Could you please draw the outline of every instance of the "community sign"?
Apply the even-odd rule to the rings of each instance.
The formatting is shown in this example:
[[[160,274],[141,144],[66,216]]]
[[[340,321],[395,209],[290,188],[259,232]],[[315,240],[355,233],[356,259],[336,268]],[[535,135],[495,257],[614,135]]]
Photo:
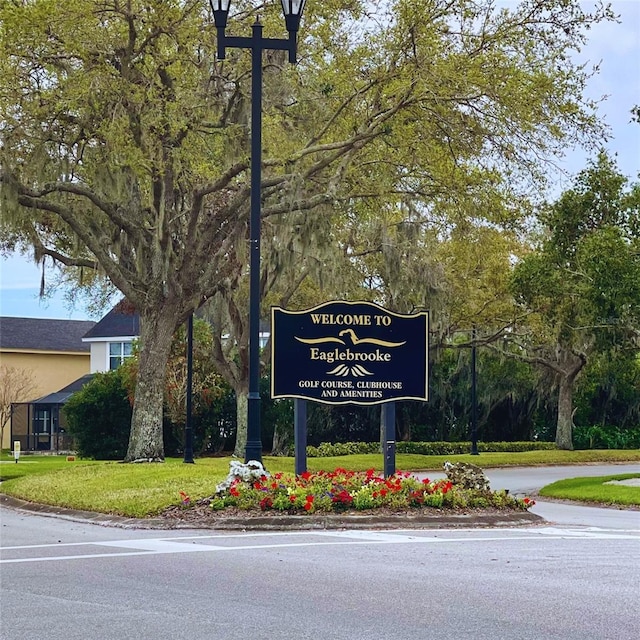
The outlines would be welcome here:
[[[332,301],[304,311],[291,311],[272,306],[271,339],[271,398],[301,398],[331,404],[374,404],[404,399],[428,400],[428,312],[401,314],[393,312],[373,303],[361,302]]]

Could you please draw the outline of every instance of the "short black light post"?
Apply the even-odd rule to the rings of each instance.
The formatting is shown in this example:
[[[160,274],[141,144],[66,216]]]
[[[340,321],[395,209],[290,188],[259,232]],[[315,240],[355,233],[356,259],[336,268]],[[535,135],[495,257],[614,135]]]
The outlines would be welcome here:
[[[249,382],[247,428],[247,441],[245,451],[245,462],[252,460],[262,461],[262,448],[260,418],[260,402],[259,381],[260,377],[259,346],[260,295],[260,246],[261,224],[262,86],[262,51],[267,50],[287,50],[290,63],[296,63],[297,37],[305,0],[281,0],[282,8],[289,39],[263,38],[262,25],[258,18],[252,26],[252,37],[226,36],[226,27],[231,0],[209,0],[217,32],[217,59],[225,60],[226,48],[250,48],[252,55],[251,118],[251,178],[250,223],[249,227],[250,243],[249,340]]]
[[[193,452],[193,413],[192,409],[193,387],[193,313],[191,313],[188,319],[187,328],[187,369],[186,392],[186,409],[185,432],[185,445],[183,463],[194,463]]]

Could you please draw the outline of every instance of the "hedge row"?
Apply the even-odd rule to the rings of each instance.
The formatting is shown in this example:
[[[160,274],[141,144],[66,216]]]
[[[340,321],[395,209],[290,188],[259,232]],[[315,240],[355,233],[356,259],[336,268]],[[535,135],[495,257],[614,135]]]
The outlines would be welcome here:
[[[469,453],[471,449],[471,442],[401,442],[396,443],[396,453],[431,455],[453,455]],[[321,443],[318,447],[307,446],[307,457],[328,457],[359,454],[373,454],[381,452],[381,446],[379,442],[368,443],[364,442],[350,442],[346,443]],[[479,442],[477,446],[479,452],[518,452],[548,450],[552,450],[556,448],[555,442],[540,442],[524,441],[522,442]]]

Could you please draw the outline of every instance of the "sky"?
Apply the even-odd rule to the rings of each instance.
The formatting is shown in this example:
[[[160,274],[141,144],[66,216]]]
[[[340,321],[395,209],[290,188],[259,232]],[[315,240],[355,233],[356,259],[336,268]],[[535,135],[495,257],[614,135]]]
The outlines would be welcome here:
[[[640,172],[640,124],[631,122],[630,108],[640,103],[640,0],[616,0],[611,3],[615,13],[620,15],[620,23],[606,23],[598,25],[589,32],[589,43],[576,58],[577,62],[600,63],[600,72],[589,84],[587,96],[597,100],[607,95],[598,112],[611,128],[612,139],[604,145],[611,154],[616,156],[619,170],[633,180],[637,180]],[[65,319],[99,319],[88,312],[80,302],[73,309],[61,290],[44,300],[39,299],[41,270],[25,256],[13,255],[5,258],[0,257],[0,316]],[[583,150],[567,150],[567,156],[561,165],[570,174],[575,174],[586,166],[589,156]],[[559,176],[555,189],[557,193],[570,186],[572,179]],[[585,7],[594,3],[584,2]]]

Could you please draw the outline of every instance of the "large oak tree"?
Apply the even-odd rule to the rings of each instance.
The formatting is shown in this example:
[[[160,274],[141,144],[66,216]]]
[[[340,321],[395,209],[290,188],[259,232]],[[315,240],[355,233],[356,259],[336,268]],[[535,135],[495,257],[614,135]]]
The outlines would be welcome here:
[[[127,460],[163,460],[161,413],[164,371],[173,333],[192,310],[215,298],[219,320],[216,359],[242,399],[247,388],[246,245],[249,198],[248,162],[249,64],[246,52],[230,51],[226,62],[215,61],[214,31],[203,0],[6,0],[0,7],[0,114],[3,247],[10,250],[31,247],[38,262],[49,256],[84,280],[88,270],[96,270],[122,292],[141,314],[139,373]],[[581,97],[589,71],[571,63],[570,50],[579,48],[590,25],[610,15],[606,9],[589,14],[577,0],[525,0],[512,8],[498,9],[490,0],[394,0],[375,2],[331,0],[308,4],[300,37],[300,65],[290,69],[280,54],[265,54],[263,209],[264,294],[287,302],[307,277],[333,291],[359,279],[364,231],[370,251],[387,252],[393,229],[413,229],[416,246],[426,247],[436,227],[449,233],[457,218],[502,227],[510,203],[544,176],[544,164],[568,144],[586,143],[598,133],[593,107]],[[256,6],[241,0],[230,21],[239,32],[255,19]],[[282,35],[277,9],[264,6],[265,35]],[[234,354],[224,354],[221,334],[229,331]]]
[[[518,301],[529,315],[519,357],[537,364],[551,372],[557,386],[558,399],[556,443],[561,449],[572,449],[573,412],[576,381],[589,361],[598,354],[627,351],[636,354],[640,343],[640,185],[631,183],[618,171],[614,161],[602,153],[576,177],[574,186],[562,194],[557,201],[543,208],[539,216],[543,225],[535,249],[515,266],[512,285]]]

